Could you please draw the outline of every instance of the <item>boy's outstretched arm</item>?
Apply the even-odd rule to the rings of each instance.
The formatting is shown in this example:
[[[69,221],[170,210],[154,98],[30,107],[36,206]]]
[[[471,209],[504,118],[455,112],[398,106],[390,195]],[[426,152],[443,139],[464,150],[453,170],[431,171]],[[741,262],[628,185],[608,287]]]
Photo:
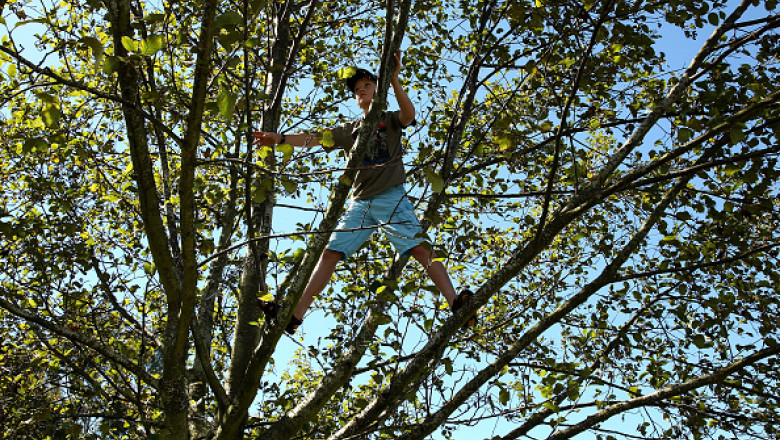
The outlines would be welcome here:
[[[395,68],[394,73],[391,79],[391,85],[400,110],[399,120],[403,126],[409,126],[415,119],[415,108],[412,102],[404,90],[398,78],[401,67],[401,51],[395,53]]]
[[[308,148],[321,145],[321,133],[305,133],[285,134],[257,131],[253,134],[255,139],[254,144],[269,146],[280,144],[289,144],[295,147]]]

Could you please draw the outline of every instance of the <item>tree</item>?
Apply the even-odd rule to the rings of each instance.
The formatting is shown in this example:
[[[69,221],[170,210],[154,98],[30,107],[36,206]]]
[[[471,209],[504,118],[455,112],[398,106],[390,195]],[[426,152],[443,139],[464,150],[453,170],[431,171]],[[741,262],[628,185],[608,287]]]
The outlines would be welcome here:
[[[21,379],[0,384],[21,396],[32,395],[31,380],[48,391],[32,404],[27,426],[3,413],[4,424],[51,437],[112,438],[447,438],[471,425],[496,427],[484,438],[569,438],[584,432],[604,438],[716,437],[775,438],[778,421],[778,169],[778,25],[775,1],[574,2],[569,0],[427,2],[201,1],[148,4],[126,0],[0,4],[5,30],[0,47],[3,203],[0,224],[3,269],[0,305],[5,335],[1,368]],[[420,203],[424,226],[459,284],[470,284],[477,294],[463,309],[451,315],[416,268],[380,240],[346,263],[317,305],[336,325],[282,365],[283,330],[348,197],[349,183],[385,103],[393,51],[405,47],[404,77],[418,106],[419,126],[409,133],[407,159],[411,195]],[[251,131],[321,130],[351,115],[341,81],[355,64],[379,66],[380,90],[350,157],[340,159],[287,147],[253,148]],[[684,69],[667,65],[663,34],[678,30],[701,46]],[[276,320],[264,319],[256,300],[272,295],[283,304]],[[459,328],[479,308],[481,321],[476,331]]]

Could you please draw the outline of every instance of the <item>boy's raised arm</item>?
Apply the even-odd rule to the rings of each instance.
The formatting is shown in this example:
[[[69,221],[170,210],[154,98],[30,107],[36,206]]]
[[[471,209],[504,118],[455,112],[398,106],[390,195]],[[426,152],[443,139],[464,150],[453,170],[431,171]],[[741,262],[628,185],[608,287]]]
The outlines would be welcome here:
[[[280,144],[289,144],[295,147],[308,148],[321,145],[321,133],[306,133],[284,134],[270,132],[254,131],[255,144],[266,146],[270,146]]]
[[[395,57],[396,62],[393,76],[391,79],[391,85],[400,110],[399,120],[404,127],[409,126],[415,119],[415,108],[412,102],[404,90],[398,78],[401,67],[401,52],[396,52]]]

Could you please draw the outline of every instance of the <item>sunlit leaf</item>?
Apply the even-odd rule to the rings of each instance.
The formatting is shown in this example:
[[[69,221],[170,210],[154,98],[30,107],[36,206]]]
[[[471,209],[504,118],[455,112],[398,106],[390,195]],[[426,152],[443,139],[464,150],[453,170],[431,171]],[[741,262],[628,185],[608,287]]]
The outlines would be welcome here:
[[[338,74],[340,78],[345,79],[352,77],[356,72],[358,70],[353,66],[343,68],[339,69]]]
[[[217,98],[217,103],[219,110],[219,114],[223,117],[228,120],[232,119],[235,110],[235,106],[237,98],[237,95],[231,91],[225,88],[222,88]]]
[[[291,158],[294,152],[294,148],[292,145],[288,144],[284,143],[286,144],[282,144],[275,146],[277,147],[275,148],[283,154],[282,161],[283,162],[288,162]]]
[[[335,144],[332,131],[328,130],[324,130],[322,133],[321,145],[325,147],[331,147],[335,146]]]
[[[151,35],[150,37],[145,39],[141,41],[139,47],[141,55],[146,56],[151,56],[155,54],[164,47],[164,39],[162,35]]]
[[[121,39],[122,44],[125,49],[129,52],[138,52],[138,42],[137,42],[130,37],[128,36],[123,36]]]

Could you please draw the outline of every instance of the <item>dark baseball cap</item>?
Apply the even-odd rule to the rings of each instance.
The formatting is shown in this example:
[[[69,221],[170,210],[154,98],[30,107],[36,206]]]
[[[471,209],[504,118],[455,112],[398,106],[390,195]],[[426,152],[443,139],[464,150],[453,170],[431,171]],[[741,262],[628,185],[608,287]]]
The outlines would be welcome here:
[[[353,75],[346,79],[346,84],[349,92],[354,92],[354,88],[357,81],[363,78],[367,78],[377,84],[377,79],[376,75],[369,71],[358,67]]]

